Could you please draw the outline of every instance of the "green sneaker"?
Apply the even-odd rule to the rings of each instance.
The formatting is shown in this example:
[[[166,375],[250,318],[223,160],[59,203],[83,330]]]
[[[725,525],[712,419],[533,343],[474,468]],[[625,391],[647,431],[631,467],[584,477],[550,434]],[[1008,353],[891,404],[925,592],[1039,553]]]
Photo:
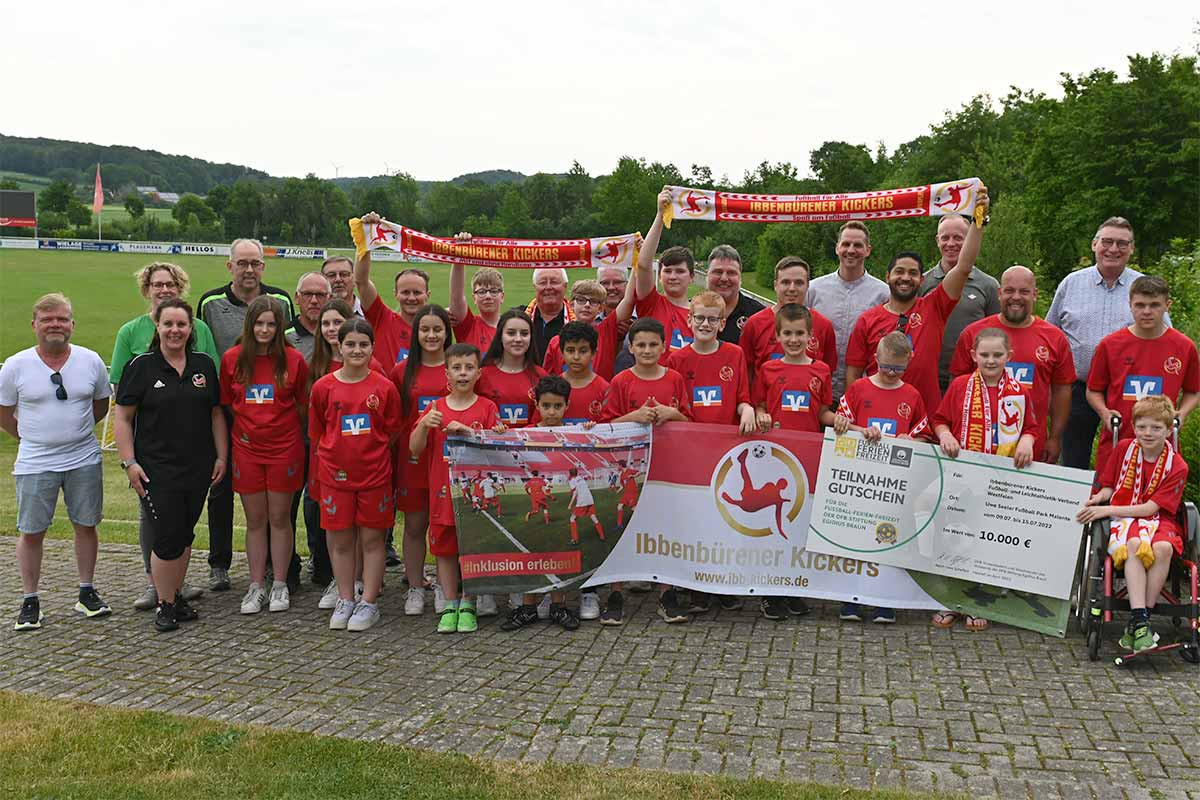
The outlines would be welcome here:
[[[1146,650],[1157,646],[1157,638],[1149,625],[1144,623],[1137,626],[1133,632],[1132,641],[1132,649],[1136,652]]]
[[[471,605],[465,605],[458,608],[457,627],[457,633],[468,633],[477,631],[478,626],[475,608]]]
[[[453,608],[448,606],[444,610],[441,615],[437,630],[440,633],[444,634],[455,633],[458,629],[458,624],[459,612],[457,608]]]
[[[1120,638],[1118,642],[1119,647],[1128,651],[1134,651],[1133,643],[1134,639],[1131,631],[1127,630]]]

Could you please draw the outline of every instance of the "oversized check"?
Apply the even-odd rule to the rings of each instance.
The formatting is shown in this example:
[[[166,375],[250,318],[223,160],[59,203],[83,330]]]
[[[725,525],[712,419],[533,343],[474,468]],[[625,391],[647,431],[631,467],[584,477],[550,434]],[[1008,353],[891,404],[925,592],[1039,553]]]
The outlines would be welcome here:
[[[824,438],[807,546],[807,550],[850,557],[1060,599],[1070,596],[1081,529],[1073,516],[1090,495],[1093,473],[1039,463],[1017,471],[1010,458],[962,451],[956,459],[947,458],[936,445],[887,437],[872,443],[853,432],[839,437],[827,429]]]

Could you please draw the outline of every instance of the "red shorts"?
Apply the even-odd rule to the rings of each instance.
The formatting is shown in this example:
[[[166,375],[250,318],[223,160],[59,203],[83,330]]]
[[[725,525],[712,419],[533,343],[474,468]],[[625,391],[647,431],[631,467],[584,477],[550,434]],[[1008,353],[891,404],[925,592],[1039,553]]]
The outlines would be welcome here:
[[[332,487],[327,484],[321,484],[319,496],[321,527],[327,531],[341,531],[356,527],[386,529],[393,526],[395,516],[394,512],[393,489],[389,486],[357,490]]]
[[[545,496],[540,496],[542,497],[531,498],[532,508],[536,512],[539,508],[548,510],[549,502]]]
[[[637,505],[639,495],[636,493],[624,493],[619,500],[620,504],[626,507],[631,508]]]
[[[595,505],[587,505],[585,506],[576,506],[573,510],[573,517],[579,517],[590,516],[595,514]]]
[[[444,557],[455,557],[459,556],[458,549],[457,534],[455,526],[430,523],[428,535],[430,553],[435,556]]]
[[[244,458],[235,457],[233,462],[232,487],[234,492],[245,495],[267,492],[289,493],[299,491],[304,485],[304,468],[302,450],[296,459],[282,464],[268,464],[255,462]]]
[[[397,512],[420,512],[429,510],[429,488],[425,487],[399,486],[395,491],[395,507]]]

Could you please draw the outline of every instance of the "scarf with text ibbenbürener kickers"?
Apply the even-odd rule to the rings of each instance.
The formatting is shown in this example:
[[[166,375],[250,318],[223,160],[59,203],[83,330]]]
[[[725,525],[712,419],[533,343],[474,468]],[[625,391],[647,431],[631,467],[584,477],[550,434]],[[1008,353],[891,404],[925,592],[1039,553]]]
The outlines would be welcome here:
[[[907,188],[840,194],[790,195],[747,194],[674,186],[663,187],[671,192],[671,203],[662,215],[667,229],[675,219],[689,220],[763,222],[824,222],[960,215],[975,215],[977,224],[983,225],[983,208],[976,209],[976,195],[981,182],[977,177]]]
[[[1170,474],[1175,453],[1171,442],[1165,442],[1163,449],[1156,460],[1147,480],[1140,446],[1135,439],[1130,443],[1123,456],[1119,473],[1120,479],[1109,502],[1113,506],[1129,505],[1138,506],[1152,496],[1166,476]],[[1142,518],[1123,517],[1111,519],[1108,553],[1112,556],[1114,567],[1121,568],[1128,557],[1127,543],[1130,536],[1138,537],[1139,545],[1135,555],[1148,570],[1154,562],[1152,541],[1159,525],[1158,514]],[[1115,457],[1115,451],[1109,458]]]
[[[969,451],[1012,457],[1021,436],[1026,409],[1021,385],[1006,372],[1001,376],[998,393],[996,434],[993,438],[993,423],[986,385],[980,371],[976,370],[967,381],[964,393],[961,427],[963,434],[962,446]]]

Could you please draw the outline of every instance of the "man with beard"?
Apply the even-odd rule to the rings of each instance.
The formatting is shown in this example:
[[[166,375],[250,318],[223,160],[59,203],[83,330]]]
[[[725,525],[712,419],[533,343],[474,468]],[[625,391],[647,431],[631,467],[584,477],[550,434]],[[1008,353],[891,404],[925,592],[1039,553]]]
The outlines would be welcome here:
[[[1033,314],[1038,295],[1035,274],[1027,267],[1016,265],[1005,270],[999,285],[1000,313],[986,317],[967,326],[957,341],[950,369],[953,377],[974,371],[975,367],[971,355],[978,332],[988,328],[997,328],[1007,333],[1012,351],[1006,368],[1011,376],[1030,392],[1038,428],[1034,444],[1034,459],[1056,464],[1062,449],[1063,435],[1070,412],[1072,387],[1076,374],[1071,351],[1065,335],[1060,329]],[[1049,435],[1045,428],[1049,418]]]
[[[362,302],[356,297],[354,280],[353,261],[345,256],[332,256],[323,262],[320,272],[329,282],[331,296],[347,303],[356,315],[363,316]]]
[[[923,262],[918,254],[908,251],[897,254],[889,265],[886,278],[891,297],[887,302],[864,313],[855,323],[846,351],[846,386],[852,385],[860,376],[872,374],[876,368],[875,353],[879,341],[890,331],[901,331],[909,337],[913,348],[913,355],[904,379],[920,392],[927,408],[937,408],[942,400],[937,371],[946,321],[957,303],[979,252],[982,239],[982,227],[971,225],[957,262],[938,287],[923,297],[918,296],[923,274]],[[977,202],[986,211],[988,203],[986,187],[980,185]]]
[[[742,331],[745,324],[750,317],[764,309],[763,304],[755,300],[741,291],[742,279],[742,264],[739,252],[732,245],[722,244],[713,248],[708,258],[706,284],[708,290],[717,293],[725,303],[725,324],[718,333],[718,340],[734,344],[739,344]]]
[[[962,332],[967,326],[987,316],[1000,313],[1001,305],[998,296],[998,282],[978,267],[971,270],[959,302],[947,321],[938,367],[940,388],[944,392],[951,379],[951,361]],[[927,295],[944,280],[946,273],[956,265],[970,225],[966,218],[958,215],[950,215],[941,218],[938,224],[935,239],[940,255],[940,261],[925,274],[920,290],[921,295]]]

